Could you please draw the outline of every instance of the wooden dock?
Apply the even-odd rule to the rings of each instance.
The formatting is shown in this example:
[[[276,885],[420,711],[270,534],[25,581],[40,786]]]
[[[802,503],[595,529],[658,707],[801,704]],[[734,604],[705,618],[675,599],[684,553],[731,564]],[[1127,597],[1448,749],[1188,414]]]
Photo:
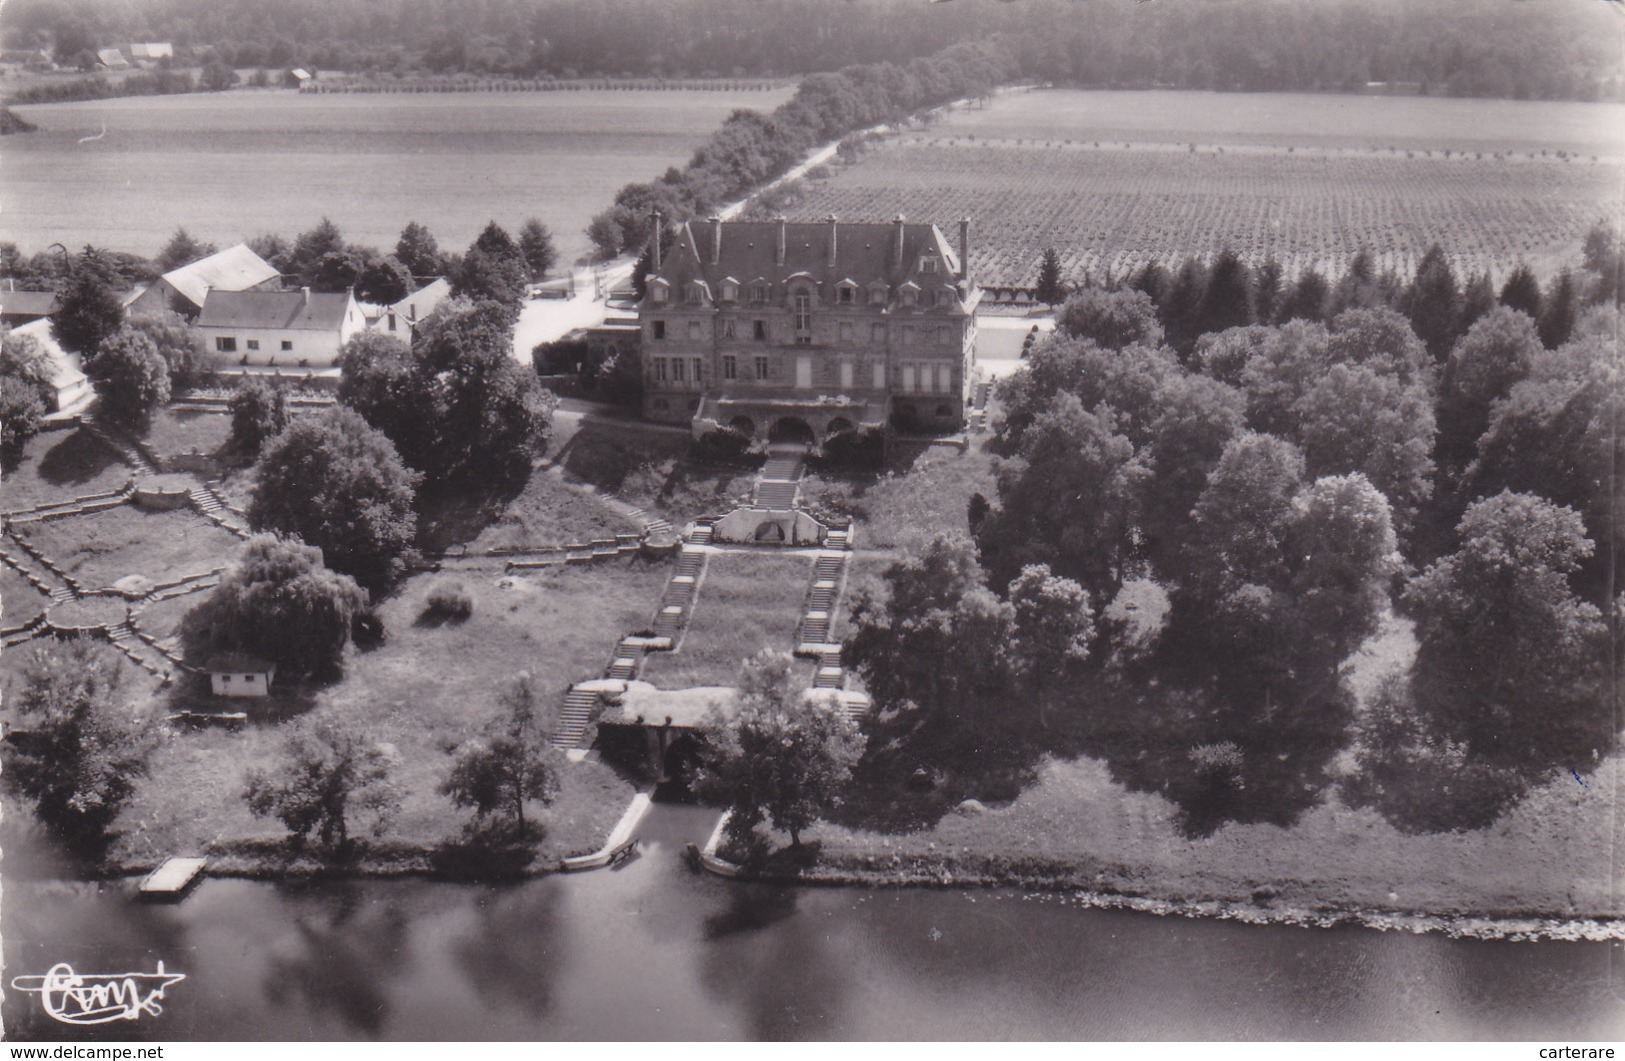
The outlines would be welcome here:
[[[157,899],[180,898],[203,874],[207,861],[204,857],[170,857],[139,882],[139,891],[142,896]]]

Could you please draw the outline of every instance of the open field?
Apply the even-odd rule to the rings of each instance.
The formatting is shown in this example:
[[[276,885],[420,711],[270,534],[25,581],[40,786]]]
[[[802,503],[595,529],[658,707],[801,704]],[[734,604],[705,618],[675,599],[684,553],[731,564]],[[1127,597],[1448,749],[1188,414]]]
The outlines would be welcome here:
[[[750,552],[731,550],[712,554],[700,586],[693,614],[676,652],[651,652],[645,659],[641,677],[660,688],[673,689],[733,685],[742,661],[764,648],[788,652],[795,648],[795,635],[810,582],[813,561],[808,555],[789,555],[773,551]]]
[[[139,574],[158,582],[205,571],[232,561],[239,539],[192,511],[149,512],[127,505],[59,520],[27,524],[23,529],[31,543],[88,589],[106,588],[127,575]]]
[[[1274,256],[1292,272],[1309,264],[1336,272],[1358,249],[1370,250],[1381,266],[1407,270],[1437,240],[1464,270],[1505,274],[1520,259],[1549,274],[1576,255],[1583,235],[1597,221],[1618,214],[1625,161],[1625,109],[1615,105],[1383,98],[1050,91],[1004,96],[985,109],[962,109],[929,130],[890,140],[826,180],[812,182],[786,211],[796,218],[887,219],[899,213],[953,230],[958,218],[972,218],[972,270],[985,285],[1030,286],[1043,248],[1056,246],[1069,277],[1125,270],[1152,259],[1175,263],[1187,255],[1211,256],[1227,246],[1255,261]]]
[[[265,713],[286,716],[309,711],[339,714],[395,747],[401,758],[396,774],[405,800],[388,840],[409,845],[430,845],[453,838],[467,816],[436,790],[451,764],[450,752],[497,713],[499,693],[520,669],[532,672],[545,718],[571,681],[596,676],[617,638],[644,622],[669,572],[668,565],[631,561],[508,576],[495,571],[424,574],[410,579],[379,608],[388,634],[382,647],[350,655],[343,680],[327,688],[286,688]],[[272,840],[284,834],[279,822],[252,819],[239,797],[246,769],[274,755],[282,740],[278,723],[266,719],[237,732],[178,733],[161,747],[122,822],[148,824],[124,838],[116,855],[122,862],[139,861],[218,839],[227,843]],[[544,859],[594,848],[623,809],[632,790],[597,763],[570,766],[555,828],[542,849]],[[474,600],[474,611],[466,621],[441,624],[423,620],[426,597],[445,581],[459,581]],[[195,690],[175,696],[210,698]],[[200,804],[199,793],[219,794]]]
[[[1180,835],[1175,807],[1159,795],[1129,791],[1096,759],[1050,760],[1040,768],[1038,780],[1010,803],[973,814],[949,814],[928,830],[897,834],[820,823],[810,832],[824,865],[881,876],[923,871],[923,879],[938,879],[947,871],[959,882],[1022,876],[1158,899],[1250,904],[1267,901],[1298,909],[1353,908],[1418,911],[1423,913],[1594,915],[1618,911],[1611,879],[1620,872],[1624,821],[1610,807],[1621,760],[1615,755],[1584,784],[1556,776],[1485,830],[1417,835],[1402,834],[1371,810],[1350,810],[1335,798],[1311,809],[1293,826],[1228,823],[1201,840]]]
[[[535,469],[522,490],[468,546],[471,551],[504,548],[533,548],[582,542],[623,533],[636,533],[640,527],[614,510],[602,499],[582,488],[565,482],[560,476],[545,469]]]
[[[88,432],[76,429],[68,432],[56,431],[42,433],[29,440],[16,467],[0,473],[0,510],[14,512],[50,502],[69,500],[73,497],[119,489],[133,476],[133,470],[122,463],[114,453]]]
[[[462,250],[491,218],[515,232],[526,217],[537,216],[552,229],[563,264],[588,252],[584,228],[623,183],[650,179],[688,156],[736,107],[769,111],[789,97],[789,87],[757,92],[716,91],[359,95],[231,92],[17,107],[41,131],[8,139],[3,187],[7,201],[7,238],[34,252],[56,240],[154,254],[179,225],[199,238],[226,244],[270,230],[291,237],[328,215],[352,241],[388,248],[410,219],[427,225],[446,250]]]
[[[224,449],[230,442],[232,417],[228,413],[171,407],[166,407],[154,415],[143,440],[152,451],[162,456],[171,456],[194,452],[212,455]]]
[[[15,627],[27,622],[45,611],[49,602],[48,598],[18,573],[8,565],[0,564],[0,626]]]

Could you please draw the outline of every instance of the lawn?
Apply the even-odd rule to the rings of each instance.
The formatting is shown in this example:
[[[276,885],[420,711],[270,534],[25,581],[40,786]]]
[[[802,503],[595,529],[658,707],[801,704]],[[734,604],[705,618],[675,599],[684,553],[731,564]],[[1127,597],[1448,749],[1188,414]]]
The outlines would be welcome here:
[[[1003,866],[1042,872],[1059,867],[1080,884],[1172,899],[1194,898],[1249,902],[1258,888],[1270,888],[1287,906],[1317,904],[1440,912],[1546,912],[1554,915],[1620,913],[1611,883],[1610,851],[1625,855],[1625,818],[1616,822],[1610,806],[1621,761],[1616,755],[1584,783],[1556,775],[1493,825],[1483,830],[1419,835],[1402,834],[1373,811],[1348,809],[1334,797],[1306,812],[1293,827],[1230,823],[1205,839],[1187,839],[1176,825],[1177,809],[1159,795],[1128,791],[1099,760],[1048,761],[1036,782],[1011,803],[974,814],[948,814],[932,828],[897,836],[821,824],[812,831],[825,861],[848,866],[882,866],[916,858],[971,874]]]
[[[7,627],[19,626],[45,611],[49,599],[9,565],[0,564],[0,625]]]
[[[992,456],[982,448],[982,443],[973,441],[971,448],[962,453],[955,445],[933,444],[879,478],[830,475],[810,475],[803,480],[802,494],[816,508],[846,513],[860,522],[854,539],[861,548],[916,548],[935,534],[945,532],[969,533],[968,506],[972,494],[979,492],[990,501],[997,499]]]
[[[278,708],[344,716],[394,748],[401,758],[395,776],[405,795],[402,807],[385,838],[386,842],[430,846],[455,837],[468,816],[437,791],[459,743],[475,733],[497,712],[500,692],[520,669],[535,675],[542,712],[554,710],[570,682],[601,675],[618,637],[644,624],[669,574],[669,564],[633,560],[507,576],[495,571],[416,575],[380,606],[388,639],[376,649],[351,655],[342,681],[323,689],[286,689]],[[131,832],[116,854],[126,862],[221,840],[227,845],[281,837],[281,825],[252,818],[238,797],[248,767],[272,760],[281,741],[278,722],[260,721],[239,732],[211,731],[177,733],[160,751],[121,822]],[[564,791],[552,814],[558,825],[542,850],[546,859],[595,848],[631,798],[631,788],[599,764],[571,765]],[[436,585],[458,580],[475,603],[468,620],[440,625],[423,621],[424,602]],[[209,700],[194,687],[176,699]]]
[[[468,546],[471,551],[503,548],[528,549],[583,542],[642,530],[636,522],[620,514],[602,499],[586,489],[566,482],[558,474],[545,469],[533,470],[524,488]]]
[[[165,408],[154,416],[144,439],[147,446],[157,455],[168,456],[194,452],[213,455],[224,449],[230,441],[232,419],[229,413],[215,412],[183,408]]]
[[[49,502],[70,500],[77,496],[120,489],[132,476],[134,470],[121,462],[115,453],[87,432],[77,429],[67,432],[54,431],[40,434],[29,440],[17,465],[0,471],[0,509],[11,513]]]
[[[141,610],[135,624],[139,630],[160,640],[177,634],[186,615],[209,598],[210,591],[205,590],[145,605]]]
[[[105,588],[127,575],[138,574],[159,582],[229,564],[238,549],[238,539],[192,511],[148,512],[127,504],[114,508],[65,519],[28,524],[24,532],[32,544],[89,589]]]
[[[596,423],[584,425],[559,455],[568,474],[680,526],[698,516],[727,513],[749,496],[756,474],[754,469],[696,465],[683,460],[689,449],[688,436],[670,432],[641,431],[618,425]]]
[[[795,636],[814,567],[810,556],[768,551],[728,551],[712,554],[698,591],[693,614],[675,652],[653,652],[646,657],[641,676],[662,689],[733,685],[742,661],[764,648],[789,652],[795,648]]]

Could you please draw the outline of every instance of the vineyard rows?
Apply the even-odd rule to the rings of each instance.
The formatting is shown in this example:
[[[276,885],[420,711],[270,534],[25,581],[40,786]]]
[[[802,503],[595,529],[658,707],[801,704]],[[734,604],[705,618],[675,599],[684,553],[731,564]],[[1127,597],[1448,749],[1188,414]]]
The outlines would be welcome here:
[[[1054,245],[1070,280],[1124,271],[1153,259],[1174,265],[1188,255],[1211,257],[1227,246],[1255,263],[1274,256],[1290,274],[1311,265],[1336,274],[1357,250],[1369,250],[1380,267],[1408,272],[1431,243],[1440,242],[1462,273],[1486,269],[1500,277],[1521,259],[1548,275],[1574,257],[1586,231],[1601,218],[1617,216],[1623,167],[1611,161],[1414,156],[1365,153],[1135,149],[944,142],[889,142],[825,180],[811,181],[786,211],[797,217],[885,220],[901,212],[912,220],[934,222],[950,233],[961,216],[973,219],[971,266],[984,285],[1032,285],[1041,251]]]

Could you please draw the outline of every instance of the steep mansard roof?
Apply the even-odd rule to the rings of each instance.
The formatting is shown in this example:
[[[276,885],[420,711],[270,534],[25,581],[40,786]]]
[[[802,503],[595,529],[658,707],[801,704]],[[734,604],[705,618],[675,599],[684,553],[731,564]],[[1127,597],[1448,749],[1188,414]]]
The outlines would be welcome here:
[[[888,222],[835,223],[829,222],[784,222],[785,262],[781,265],[776,262],[780,222],[689,222],[682,227],[655,276],[665,280],[679,293],[693,280],[704,280],[714,298],[720,296],[722,280],[731,278],[743,288],[760,279],[775,285],[775,296],[783,291],[779,286],[801,273],[818,283],[827,297],[841,281],[849,280],[865,291],[875,281],[884,282],[891,292],[910,279],[923,290],[957,283],[958,255],[943,234],[933,224]],[[923,273],[921,258],[937,258],[936,273]],[[836,254],[831,265],[830,244],[833,236]],[[898,254],[899,229],[902,246]]]

